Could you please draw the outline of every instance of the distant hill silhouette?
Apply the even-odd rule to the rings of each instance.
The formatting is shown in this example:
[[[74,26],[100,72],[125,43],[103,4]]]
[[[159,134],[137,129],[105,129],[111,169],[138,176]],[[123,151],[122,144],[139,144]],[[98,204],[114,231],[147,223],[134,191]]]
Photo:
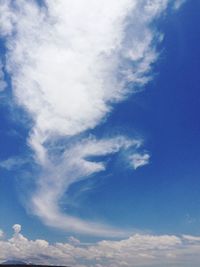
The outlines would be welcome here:
[[[1,265],[28,265],[28,263],[22,261],[16,260],[8,260],[0,264]]]
[[[18,260],[8,260],[6,261],[1,263],[0,266],[13,267],[19,266],[22,267],[28,267],[26,266],[31,267],[31,266],[38,267],[55,267],[53,266],[58,267],[69,267],[71,266],[66,266],[50,265],[40,265],[28,263]]]

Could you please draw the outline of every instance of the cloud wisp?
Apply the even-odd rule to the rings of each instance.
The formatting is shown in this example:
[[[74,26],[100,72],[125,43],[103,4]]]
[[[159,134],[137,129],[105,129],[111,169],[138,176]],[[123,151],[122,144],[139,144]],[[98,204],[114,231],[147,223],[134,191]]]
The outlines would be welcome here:
[[[141,141],[119,136],[114,138],[98,140],[94,138],[76,138],[80,134],[87,134],[89,130],[93,129],[103,121],[112,109],[112,104],[122,101],[139,88],[144,86],[151,78],[150,71],[152,65],[157,58],[156,45],[161,39],[162,35],[153,28],[152,24],[167,8],[171,0],[103,0],[99,1],[85,0],[49,0],[43,1],[44,5],[38,5],[37,1],[18,0],[18,1],[5,0],[0,2],[0,32],[5,41],[7,53],[5,69],[11,78],[13,94],[16,102],[26,110],[33,121],[33,125],[28,142],[35,154],[35,162],[41,166],[41,175],[36,181],[37,189],[31,198],[30,205],[32,212],[37,215],[48,225],[78,232],[97,235],[120,235],[120,231],[116,231],[97,223],[84,221],[62,213],[59,207],[59,201],[69,188],[71,184],[90,177],[96,173],[106,169],[103,162],[89,161],[88,157],[113,154],[128,149],[133,151],[132,164],[135,169],[148,163],[149,155],[140,154],[137,150],[142,145]],[[59,142],[64,139],[66,145],[61,151],[57,148]],[[74,136],[77,141],[71,147],[69,144]]]
[[[146,153],[144,154],[138,154],[136,153],[131,156],[130,157],[131,165],[132,165],[134,169],[136,169],[145,165],[149,164],[150,155]]]
[[[123,137],[116,137],[111,139],[105,139],[100,141],[93,138],[85,139],[67,148],[60,158],[60,162],[55,165],[49,162],[45,172],[45,169],[42,176],[37,181],[39,190],[34,195],[32,201],[35,215],[36,214],[50,226],[56,226],[64,230],[69,229],[75,232],[79,232],[87,234],[92,234],[98,236],[108,236],[112,237],[117,236],[123,236],[130,233],[122,231],[116,229],[92,222],[82,220],[62,213],[59,207],[59,201],[62,196],[69,188],[74,183],[86,179],[94,177],[93,175],[101,171],[104,171],[106,167],[103,161],[98,162],[89,160],[90,157],[111,155],[120,151],[120,150],[135,149],[141,145],[139,141],[133,140],[129,140]],[[56,161],[58,156],[56,156]]]
[[[4,261],[7,259],[16,259],[27,262],[38,264],[46,264],[81,267],[149,267],[154,267],[169,266],[173,267],[180,266],[184,267],[191,266],[198,267],[200,262],[200,237],[196,236],[191,236],[185,235],[181,236],[169,235],[148,235],[136,234],[126,239],[123,239],[119,241],[103,241],[93,244],[86,244],[82,243],[77,239],[71,236],[68,241],[70,242],[50,244],[44,240],[29,240],[21,234],[21,226],[17,224],[13,226],[14,231],[13,238],[0,240],[0,262]]]

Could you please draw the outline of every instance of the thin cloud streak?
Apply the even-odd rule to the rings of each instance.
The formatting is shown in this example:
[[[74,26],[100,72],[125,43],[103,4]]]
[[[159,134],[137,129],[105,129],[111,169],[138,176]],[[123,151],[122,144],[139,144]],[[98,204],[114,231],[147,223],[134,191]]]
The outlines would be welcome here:
[[[21,168],[26,164],[27,164],[32,160],[30,159],[25,158],[27,159],[25,159],[21,157],[11,157],[5,160],[1,161],[0,162],[0,168],[4,169],[8,171],[16,170]]]
[[[131,231],[124,231],[113,228],[97,223],[86,221],[64,214],[60,211],[58,203],[63,194],[68,191],[69,187],[74,183],[82,180],[95,178],[94,174],[105,170],[106,166],[104,162],[97,162],[89,160],[89,158],[99,156],[110,156],[123,150],[132,149],[133,151],[137,149],[141,146],[141,141],[129,140],[121,136],[110,139],[97,140],[94,138],[89,138],[67,148],[60,158],[60,163],[56,165],[49,163],[48,167],[38,181],[38,187],[39,189],[33,197],[32,203],[32,207],[37,215],[47,224],[51,226],[56,226],[64,230],[70,229],[71,231],[100,236],[114,237],[115,236],[128,236]]]

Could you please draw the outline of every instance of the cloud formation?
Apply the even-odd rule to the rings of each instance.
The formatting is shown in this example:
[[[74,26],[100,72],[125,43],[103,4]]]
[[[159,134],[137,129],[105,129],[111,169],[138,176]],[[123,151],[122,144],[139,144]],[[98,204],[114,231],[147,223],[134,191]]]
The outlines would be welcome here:
[[[176,0],[174,3],[174,9],[176,9],[176,10],[180,8],[186,1],[187,0]]]
[[[89,158],[99,156],[107,156],[118,152],[121,150],[136,149],[141,145],[141,141],[131,140],[119,136],[114,138],[99,140],[92,138],[85,139],[69,146],[67,148],[60,158],[59,162],[56,165],[51,163],[52,161],[48,163],[48,167],[41,177],[37,182],[39,190],[37,192],[33,197],[32,204],[32,208],[34,209],[34,213],[38,215],[45,223],[51,226],[55,226],[55,225],[64,230],[69,230],[76,232],[81,232],[87,234],[92,234],[98,236],[123,236],[129,234],[129,233],[101,225],[102,224],[82,220],[62,213],[58,205],[60,198],[69,188],[74,183],[86,179],[93,178],[96,173],[104,171],[106,167],[104,162],[100,161],[96,162],[89,159]]]
[[[111,103],[121,101],[129,92],[127,84],[131,82],[135,85],[144,85],[149,79],[147,74],[150,69],[150,65],[155,61],[156,57],[154,42],[157,36],[154,31],[149,28],[150,23],[166,8],[168,1],[133,1],[129,0],[111,1],[102,0],[95,3],[91,0],[83,1],[78,0],[74,1],[45,1],[47,8],[42,9],[33,1],[20,0],[13,3],[9,1],[3,1],[5,7],[2,27],[2,31],[7,37],[7,46],[9,50],[9,59],[7,63],[7,69],[12,76],[14,94],[19,104],[25,107],[32,116],[34,121],[34,129],[30,138],[32,142],[37,142],[37,145],[42,144],[53,135],[64,136],[71,136],[92,128],[99,124],[104,117],[111,109]]]
[[[1,161],[0,162],[0,168],[6,169],[7,171],[16,170],[20,168],[24,165],[28,163],[29,161],[26,157],[26,159],[19,157],[11,157],[5,160]]]
[[[136,153],[131,156],[130,157],[131,165],[132,165],[134,169],[136,169],[145,165],[149,164],[150,155],[148,154],[138,154]]]
[[[11,77],[13,94],[16,102],[28,112],[33,123],[28,142],[35,154],[35,162],[41,166],[41,175],[36,181],[37,189],[34,193],[30,205],[33,213],[39,216],[46,224],[68,230],[97,235],[120,235],[120,232],[93,222],[85,222],[80,219],[62,213],[59,207],[59,201],[69,188],[71,184],[90,177],[95,173],[105,170],[105,163],[88,160],[88,157],[113,154],[128,149],[133,152],[132,160],[134,168],[147,164],[149,159],[147,154],[141,156],[138,150],[142,145],[141,141],[133,140],[122,136],[100,140],[82,137],[102,122],[110,112],[113,104],[125,99],[139,88],[144,86],[151,78],[150,69],[157,58],[156,45],[161,39],[162,35],[152,27],[153,22],[167,9],[170,0],[103,0],[99,1],[87,0],[46,0],[42,6],[36,1],[17,0],[19,1],[3,0],[0,4],[0,32],[5,41],[7,52],[6,70]],[[77,141],[72,141],[73,137]]]
[[[179,266],[186,267],[190,266],[197,267],[200,263],[200,237],[183,235],[184,236],[166,235],[148,235],[136,234],[126,239],[123,239],[119,241],[102,241],[95,244],[85,244],[74,238],[70,237],[69,243],[62,243],[50,244],[44,240],[29,240],[18,231],[20,227],[12,227],[17,229],[10,240],[0,240],[0,261],[3,261],[7,259],[16,259],[37,264],[68,265],[70,266],[81,267],[154,267],[169,266],[174,267]]]

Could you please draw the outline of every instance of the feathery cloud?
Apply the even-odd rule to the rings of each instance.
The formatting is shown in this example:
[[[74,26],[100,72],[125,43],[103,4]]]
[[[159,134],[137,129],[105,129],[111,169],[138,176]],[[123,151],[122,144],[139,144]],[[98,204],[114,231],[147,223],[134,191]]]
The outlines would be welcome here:
[[[141,142],[136,140],[130,140],[121,136],[110,139],[97,140],[94,138],[89,138],[67,147],[67,148],[60,158],[59,162],[56,166],[51,162],[48,163],[48,167],[37,181],[39,190],[34,195],[32,201],[31,206],[35,213],[47,224],[51,226],[57,226],[64,230],[70,230],[75,232],[79,232],[87,234],[92,234],[98,236],[127,236],[128,232],[116,229],[96,223],[82,220],[63,213],[59,208],[58,202],[60,201],[60,197],[67,191],[72,184],[81,180],[95,178],[94,174],[105,170],[106,167],[104,162],[99,162],[91,161],[89,158],[97,156],[108,156],[118,152],[121,150],[132,149],[136,149],[141,146]]]
[[[176,10],[180,8],[186,1],[187,0],[176,0],[174,3],[174,9],[176,9]]]
[[[139,88],[144,86],[151,78],[151,67],[157,58],[156,45],[160,40],[162,35],[152,27],[153,22],[165,11],[171,0],[103,0],[99,1],[87,0],[46,0],[42,6],[35,1],[18,0],[18,1],[5,0],[0,2],[0,32],[5,41],[7,51],[6,70],[11,77],[13,94],[16,102],[28,112],[33,122],[28,142],[35,154],[35,162],[41,166],[42,171],[36,182],[38,189],[34,192],[30,205],[33,213],[37,215],[48,225],[89,234],[102,235],[119,235],[119,232],[92,222],[86,222],[62,213],[59,207],[59,201],[66,192],[71,184],[89,177],[93,174],[105,169],[104,163],[86,160],[86,156],[103,155],[111,155],[120,151],[133,148],[138,141],[125,138],[114,138],[97,141],[89,141],[81,140],[81,135],[73,149],[68,147],[72,138],[84,133],[85,135],[103,121],[112,109],[112,104],[116,103],[125,99]],[[136,168],[148,163],[149,156],[145,155],[139,159],[133,156],[133,166]],[[61,150],[57,149],[57,145],[64,137],[66,146]],[[55,151],[52,157],[51,150]]]
[[[27,159],[25,159],[21,157],[11,157],[5,160],[0,161],[0,168],[6,169],[8,171],[15,170],[20,168],[24,165],[28,163],[30,161]]]

